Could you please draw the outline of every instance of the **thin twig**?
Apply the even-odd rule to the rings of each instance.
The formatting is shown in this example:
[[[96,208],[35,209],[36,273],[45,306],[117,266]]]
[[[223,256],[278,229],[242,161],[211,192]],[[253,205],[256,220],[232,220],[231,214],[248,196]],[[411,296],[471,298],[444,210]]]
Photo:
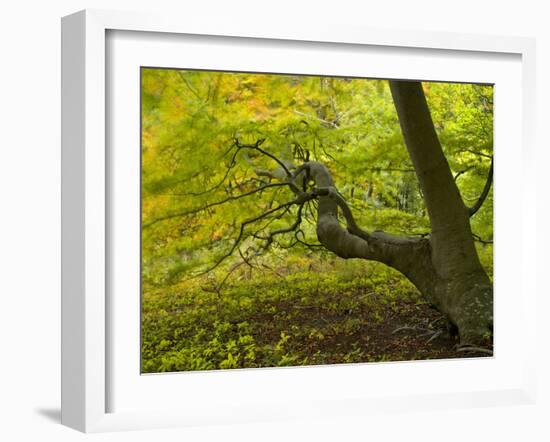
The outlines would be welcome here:
[[[235,139],[235,144],[239,149],[243,148],[247,148],[255,150],[272,159],[278,163],[283,169],[288,177],[292,177],[292,174],[285,164],[278,158],[274,155],[260,148],[260,146],[266,139],[259,139],[256,143],[252,144],[243,144],[237,139]]]
[[[431,337],[426,341],[426,344],[430,343],[432,341],[443,334],[443,330],[437,330],[437,331],[433,333]]]

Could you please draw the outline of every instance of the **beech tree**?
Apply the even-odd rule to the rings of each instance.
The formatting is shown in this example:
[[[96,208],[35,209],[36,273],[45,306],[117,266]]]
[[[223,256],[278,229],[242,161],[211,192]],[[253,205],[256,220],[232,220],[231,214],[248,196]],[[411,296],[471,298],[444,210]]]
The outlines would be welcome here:
[[[345,195],[353,195],[357,186],[369,197],[372,192],[372,183],[344,182],[345,191],[336,186],[334,175],[342,175],[338,169],[349,167],[346,163],[334,160],[330,153],[330,146],[322,145],[323,153],[314,154],[311,147],[296,141],[296,133],[310,130],[313,123],[329,130],[338,128],[345,114],[332,99],[327,104],[313,103],[314,116],[295,109],[296,125],[267,131],[266,137],[257,137],[236,114],[230,142],[224,134],[219,144],[224,160],[213,166],[211,157],[201,158],[202,164],[192,176],[188,170],[180,177],[175,166],[169,176],[148,185],[156,191],[170,189],[169,198],[198,197],[198,203],[150,209],[145,202],[143,226],[145,235],[156,235],[148,232],[168,223],[162,240],[151,241],[157,249],[171,243],[167,238],[186,237],[191,230],[198,230],[196,214],[206,213],[213,217],[201,250],[207,250],[213,257],[195,275],[206,275],[231,261],[222,284],[238,266],[249,265],[273,248],[313,250],[324,249],[344,259],[362,259],[380,262],[404,274],[432,306],[447,317],[451,328],[457,328],[462,346],[491,344],[493,321],[493,285],[479,258],[475,242],[488,243],[472,232],[471,221],[487,201],[491,188],[493,170],[492,155],[466,145],[463,149],[472,153],[472,158],[490,161],[483,184],[474,202],[466,204],[457,184],[459,177],[468,174],[475,166],[461,165],[462,169],[454,174],[445,155],[434,125],[422,84],[415,81],[389,81],[391,95],[408,158],[396,166],[385,167],[407,176],[401,183],[401,190],[415,175],[419,198],[416,204],[427,217],[426,228],[422,233],[398,234],[370,229],[360,221],[369,207],[353,207]],[[221,83],[210,83],[204,96],[186,77],[181,83],[202,105],[202,113],[209,100],[217,100]],[[181,242],[171,253],[171,262],[177,261],[178,275],[194,267]],[[215,221],[222,219],[224,208],[241,201],[248,201],[239,210],[245,214],[233,217],[225,226]],[[210,114],[206,122],[195,116],[192,131],[212,130],[216,117]],[[185,161],[175,149],[169,149],[170,160],[177,164]],[[314,226],[317,242],[313,242],[305,226],[308,222]],[[200,177],[202,173],[206,178],[199,179],[202,185],[194,190],[189,179]],[[410,204],[410,191],[405,199],[398,197],[399,208]],[[237,99],[234,93],[226,95],[225,104]],[[214,250],[207,242],[224,244]],[[254,203],[256,197],[262,197],[262,204]]]
[[[480,263],[474,244],[469,220],[479,209],[487,197],[492,180],[492,163],[486,185],[477,201],[471,208],[465,205],[458,190],[439,142],[420,82],[409,82],[391,81],[390,86],[406,145],[422,189],[431,224],[430,238],[418,240],[423,244],[414,248],[403,267],[395,267],[406,275],[425,296],[457,326],[462,341],[467,343],[487,340],[492,335],[493,319],[493,293],[492,284]],[[406,251],[397,254],[410,253]]]

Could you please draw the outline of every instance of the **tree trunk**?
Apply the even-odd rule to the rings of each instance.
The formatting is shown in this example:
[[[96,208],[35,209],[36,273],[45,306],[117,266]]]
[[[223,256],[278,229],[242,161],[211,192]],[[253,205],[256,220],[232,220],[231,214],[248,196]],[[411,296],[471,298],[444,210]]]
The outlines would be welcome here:
[[[457,187],[435,131],[423,90],[420,82],[390,81],[390,87],[407,148],[415,169],[424,197],[431,225],[430,243],[431,247],[431,261],[436,277],[433,289],[433,297],[437,307],[446,314],[459,329],[461,341],[471,343],[483,341],[491,335],[493,322],[493,291],[491,282],[480,263],[473,239],[469,220],[470,212],[464,203]]]

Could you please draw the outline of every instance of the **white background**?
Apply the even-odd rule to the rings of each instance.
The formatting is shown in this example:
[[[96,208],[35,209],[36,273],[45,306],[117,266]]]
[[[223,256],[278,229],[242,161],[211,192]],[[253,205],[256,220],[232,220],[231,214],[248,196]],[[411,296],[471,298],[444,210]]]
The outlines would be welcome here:
[[[414,1],[299,1],[248,2],[243,0],[190,2],[101,0],[40,2],[23,0],[3,5],[0,16],[1,48],[0,89],[0,119],[2,159],[0,163],[0,300],[0,438],[7,441],[30,440],[82,440],[86,438],[112,441],[187,440],[191,441],[214,440],[352,440],[363,439],[386,440],[515,440],[540,441],[549,439],[550,391],[548,377],[550,362],[548,358],[549,332],[539,325],[539,382],[539,405],[530,406],[400,414],[319,421],[275,423],[177,430],[163,430],[86,436],[59,425],[60,308],[60,17],[85,7],[164,11],[182,14],[210,14],[245,17],[255,21],[280,21],[352,24],[379,27],[534,36],[538,38],[538,55],[539,200],[548,196],[548,181],[544,176],[549,157],[542,134],[550,119],[550,111],[542,105],[549,97],[548,85],[539,79],[550,78],[550,30],[543,2],[524,0],[520,2],[465,0],[459,2],[418,0]],[[548,209],[540,203],[539,232],[533,232],[532,240],[538,242],[540,276],[545,268],[543,250],[548,247],[548,238],[541,226],[550,224]],[[548,310],[548,283],[539,280],[539,318]],[[510,241],[514,241],[514,232],[510,232]]]

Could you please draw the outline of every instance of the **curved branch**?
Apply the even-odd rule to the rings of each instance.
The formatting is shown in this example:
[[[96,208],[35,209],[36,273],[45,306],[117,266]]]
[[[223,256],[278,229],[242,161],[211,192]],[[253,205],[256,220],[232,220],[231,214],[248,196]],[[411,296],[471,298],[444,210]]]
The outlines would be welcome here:
[[[261,139],[257,141],[253,144],[242,144],[236,137],[235,144],[239,149],[243,148],[247,148],[255,150],[268,157],[272,159],[280,165],[288,178],[292,178],[292,174],[286,165],[278,158],[274,155],[264,150],[259,147],[266,139]]]
[[[468,166],[467,168],[462,170],[458,172],[454,175],[454,179],[456,182],[458,178],[463,174],[474,168],[474,166]]]
[[[406,267],[412,264],[404,261],[399,263],[400,256],[406,256],[403,252],[403,247],[409,248],[414,247],[421,248],[428,244],[428,240],[422,238],[404,237],[399,237],[380,232],[369,233],[359,227],[347,203],[334,185],[332,177],[328,169],[321,163],[313,161],[302,164],[295,173],[305,169],[309,170],[310,176],[318,187],[314,192],[318,198],[317,233],[319,241],[328,249],[343,258],[360,258],[376,260],[391,265],[401,271],[406,272]],[[347,229],[342,228],[338,220],[338,210],[341,210],[347,225]]]
[[[468,209],[470,217],[474,215],[481,208],[489,193],[492,184],[493,176],[493,164],[494,160],[491,157],[491,163],[489,171],[485,185],[483,190],[481,194],[476,202],[472,207]]]

